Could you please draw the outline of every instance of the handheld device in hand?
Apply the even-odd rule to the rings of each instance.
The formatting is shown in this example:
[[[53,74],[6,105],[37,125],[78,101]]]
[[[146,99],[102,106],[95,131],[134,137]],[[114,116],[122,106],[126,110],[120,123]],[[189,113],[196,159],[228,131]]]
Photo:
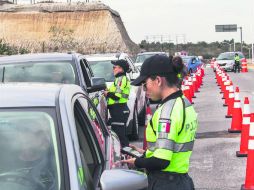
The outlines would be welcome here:
[[[124,154],[126,154],[136,158],[138,158],[144,155],[135,150],[130,147],[125,147],[121,149],[121,152]]]

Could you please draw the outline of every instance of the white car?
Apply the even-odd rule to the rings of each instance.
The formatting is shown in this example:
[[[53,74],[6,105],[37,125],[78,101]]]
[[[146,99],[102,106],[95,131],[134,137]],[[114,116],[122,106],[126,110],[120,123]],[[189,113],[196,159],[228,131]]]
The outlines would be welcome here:
[[[165,52],[145,52],[137,54],[137,57],[135,62],[134,65],[140,69],[144,61],[148,58],[152,56],[157,54],[162,55],[168,56],[167,55]]]
[[[235,59],[234,61],[235,53],[237,53],[240,57],[241,61],[239,62],[245,61],[245,59],[244,55],[240,52],[224,52],[225,53],[221,53],[218,57],[215,62],[215,64],[219,65],[220,67],[226,71],[233,71],[234,69]]]
[[[133,80],[139,76],[139,71],[134,65],[130,57],[125,53],[116,53],[112,54],[99,54],[89,55],[85,56],[91,68],[94,75],[94,76],[99,77],[99,76],[105,78],[107,86],[108,87],[113,83],[114,79],[114,78],[111,61],[114,61],[119,59],[123,59],[127,61],[128,62],[131,69],[131,72],[127,73],[127,77],[132,81]],[[139,125],[144,125],[145,121],[146,100],[145,93],[142,89],[142,87],[131,86],[131,88],[129,98],[127,104],[130,110],[130,114],[127,123],[127,133],[129,136],[130,134],[133,139],[138,139],[139,135]]]

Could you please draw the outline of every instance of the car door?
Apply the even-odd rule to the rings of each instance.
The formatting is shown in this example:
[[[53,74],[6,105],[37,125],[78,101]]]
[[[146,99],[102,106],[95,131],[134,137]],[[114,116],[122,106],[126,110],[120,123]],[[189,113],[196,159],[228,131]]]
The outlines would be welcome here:
[[[89,93],[89,96],[93,102],[100,114],[104,122],[106,123],[108,118],[107,109],[107,104],[106,99],[102,93],[101,91],[96,91],[98,92]],[[94,76],[90,67],[86,60],[87,59],[81,58],[79,62],[83,75],[85,83],[88,89],[91,88],[91,78]]]
[[[132,90],[135,95],[136,98],[132,101],[136,101],[137,99],[137,105],[136,107],[137,109],[139,115],[143,109],[145,105],[145,93],[142,89],[141,87],[132,86],[131,88],[134,90]],[[131,59],[128,57],[126,57],[126,59],[130,65],[130,66],[132,70],[132,72],[130,74],[130,80],[132,80],[136,79],[139,75],[139,71],[135,66]]]
[[[95,120],[93,121],[88,111],[83,107],[89,107],[89,104],[92,105],[92,103],[87,101],[87,99],[83,96],[79,96],[74,98],[73,103],[74,101],[73,111],[79,146],[79,152],[76,152],[76,155],[79,155],[82,164],[82,168],[79,168],[79,176],[82,188],[87,189],[94,189],[98,187],[100,177],[105,167],[105,159],[104,154],[99,141],[96,134],[98,129],[94,124]],[[101,132],[103,130],[99,129]],[[103,138],[105,137],[100,137]]]

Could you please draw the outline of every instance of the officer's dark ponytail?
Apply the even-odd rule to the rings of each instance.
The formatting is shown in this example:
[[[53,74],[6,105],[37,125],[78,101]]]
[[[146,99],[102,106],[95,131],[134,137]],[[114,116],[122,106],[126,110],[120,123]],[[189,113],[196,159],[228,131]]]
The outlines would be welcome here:
[[[186,74],[185,70],[185,66],[181,57],[177,56],[175,57],[173,57],[169,64],[172,64],[174,72],[174,74],[169,74],[166,78],[168,85],[168,86],[172,87],[175,86],[180,87],[181,85],[181,83]]]

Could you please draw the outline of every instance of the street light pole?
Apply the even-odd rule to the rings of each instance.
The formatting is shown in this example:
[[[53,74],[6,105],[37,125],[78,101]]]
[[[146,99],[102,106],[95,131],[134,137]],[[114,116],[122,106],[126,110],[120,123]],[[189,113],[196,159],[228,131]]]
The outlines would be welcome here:
[[[233,39],[234,51],[235,53],[235,40]]]
[[[242,27],[239,27],[240,31],[241,44],[241,53],[243,49],[242,48]]]

